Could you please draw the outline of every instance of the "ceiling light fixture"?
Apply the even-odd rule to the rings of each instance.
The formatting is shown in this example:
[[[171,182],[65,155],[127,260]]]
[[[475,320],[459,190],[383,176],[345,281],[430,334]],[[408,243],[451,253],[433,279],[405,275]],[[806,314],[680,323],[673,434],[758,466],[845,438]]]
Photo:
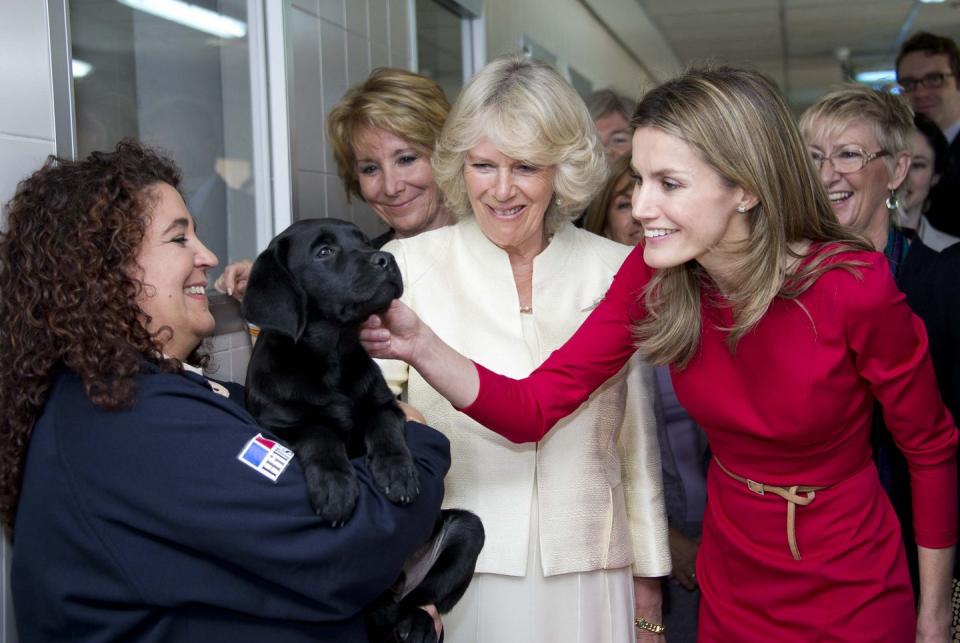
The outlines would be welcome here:
[[[233,18],[181,0],[116,0],[122,4],[209,34],[225,39],[242,38],[247,34],[247,27],[245,23]]]
[[[889,83],[896,83],[896,74],[894,69],[884,69],[882,70],[877,70],[858,72],[855,75],[856,81],[862,83],[871,85]]]
[[[78,59],[72,59],[71,64],[73,78],[82,78],[90,74],[94,69],[92,64]]]
[[[924,4],[943,3],[946,1],[944,0],[920,0],[920,2]]]

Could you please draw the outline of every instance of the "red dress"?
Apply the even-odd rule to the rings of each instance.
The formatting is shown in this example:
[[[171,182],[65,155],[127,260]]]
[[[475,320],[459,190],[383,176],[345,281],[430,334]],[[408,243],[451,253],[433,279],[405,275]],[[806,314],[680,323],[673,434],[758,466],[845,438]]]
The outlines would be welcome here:
[[[708,476],[708,499],[696,575],[703,593],[699,627],[701,642],[913,641],[915,634],[915,610],[898,523],[872,463],[869,439],[873,399],[883,404],[886,422],[910,465],[916,542],[930,548],[951,547],[957,536],[956,463],[957,432],[939,396],[922,322],[912,314],[895,285],[882,253],[849,252],[830,259],[864,261],[858,277],[839,267],[826,272],[798,300],[775,300],[759,324],[741,340],[732,354],[721,327],[731,324],[730,309],[702,302],[703,330],[698,353],[686,368],[673,371],[676,393],[689,414],[706,430],[714,455],[729,471],[755,481],[780,486],[805,485],[823,487],[809,505],[796,507],[796,539],[801,558],[795,561],[787,544],[786,501],[770,492],[760,496],[712,464]],[[645,313],[637,298],[652,275],[639,246],[624,263],[604,300],[570,340],[524,381],[501,377],[478,365],[481,393],[465,413],[514,441],[537,440],[619,368],[633,351],[630,324]]]

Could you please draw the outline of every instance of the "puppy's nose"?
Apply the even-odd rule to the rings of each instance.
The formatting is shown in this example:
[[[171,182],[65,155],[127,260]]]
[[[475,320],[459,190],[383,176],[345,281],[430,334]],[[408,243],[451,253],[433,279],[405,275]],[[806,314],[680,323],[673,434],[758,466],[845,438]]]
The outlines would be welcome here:
[[[382,269],[386,269],[390,264],[392,260],[392,256],[389,253],[377,251],[371,257],[371,263],[376,267]]]

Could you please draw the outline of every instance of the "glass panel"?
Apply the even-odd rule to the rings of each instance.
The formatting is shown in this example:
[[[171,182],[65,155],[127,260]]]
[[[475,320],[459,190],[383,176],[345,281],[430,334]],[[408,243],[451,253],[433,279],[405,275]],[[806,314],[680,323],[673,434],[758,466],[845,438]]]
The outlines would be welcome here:
[[[95,150],[110,150],[122,137],[136,137],[167,152],[183,170],[182,192],[197,223],[199,237],[219,256],[221,268],[229,261],[256,255],[256,228],[253,175],[250,70],[246,20],[246,0],[163,0],[75,0],[70,7],[78,154],[81,158]]]
[[[443,89],[451,103],[455,100],[463,84],[463,65],[462,18],[452,11],[433,0],[416,0],[417,50],[419,73],[436,81]]]

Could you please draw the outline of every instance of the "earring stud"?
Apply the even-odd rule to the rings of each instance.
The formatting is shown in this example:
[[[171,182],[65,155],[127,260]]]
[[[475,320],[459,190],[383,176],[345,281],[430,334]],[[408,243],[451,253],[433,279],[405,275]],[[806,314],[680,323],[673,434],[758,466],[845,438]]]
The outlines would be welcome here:
[[[741,214],[742,214],[747,212],[747,208],[745,206],[741,205],[736,208],[736,211]]]

